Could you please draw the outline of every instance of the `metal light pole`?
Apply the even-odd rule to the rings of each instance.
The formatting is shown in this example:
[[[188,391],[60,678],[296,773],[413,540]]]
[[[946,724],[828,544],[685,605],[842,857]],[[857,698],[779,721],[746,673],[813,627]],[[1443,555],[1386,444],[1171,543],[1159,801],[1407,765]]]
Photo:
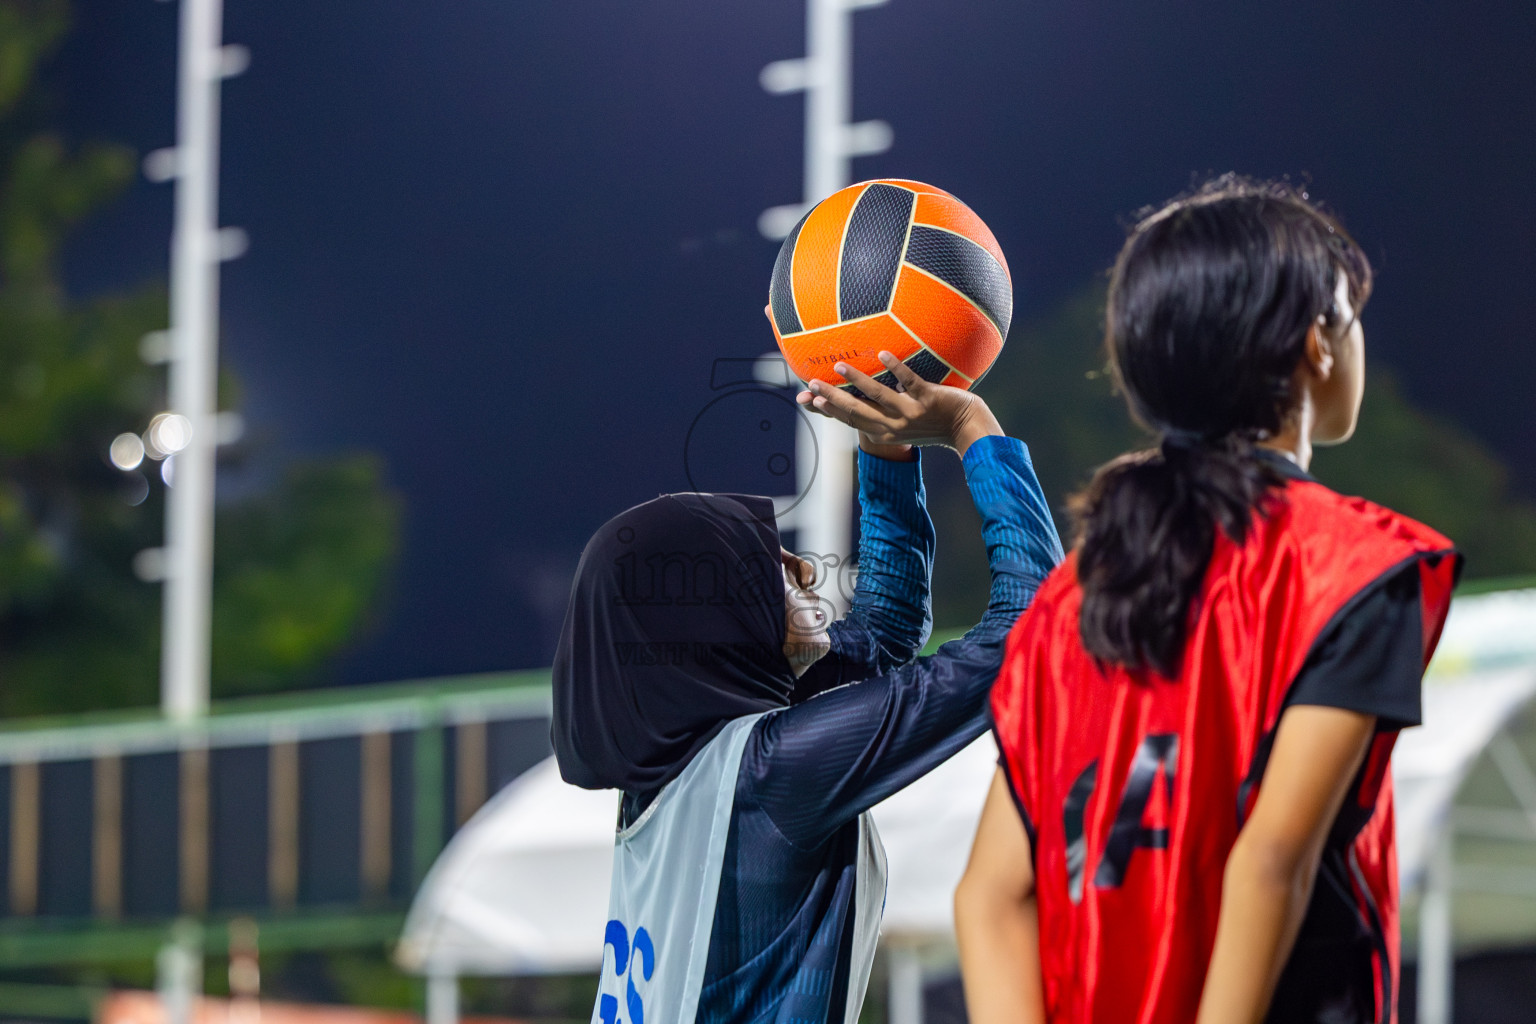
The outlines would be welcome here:
[[[850,159],[887,151],[892,143],[892,128],[881,120],[851,123],[851,13],[858,9],[883,5],[888,0],[807,0],[807,56],[773,62],[763,68],[759,81],[770,94],[804,92],[806,100],[803,202],[770,208],[759,215],[759,231],[770,240],[782,240],[811,206],[850,183]],[[812,426],[796,439],[802,499],[784,518],[797,532],[797,543],[802,552],[820,556],[831,572],[850,556],[850,517],[854,486],[851,456],[857,442],[852,429],[824,417],[811,416]],[[825,587],[820,595],[844,610],[836,587]],[[816,467],[814,479],[806,480],[812,466]]]
[[[452,974],[440,973],[429,973],[427,979],[426,1009],[425,1024],[459,1024],[460,1015],[458,977]]]
[[[166,1024],[194,1024],[197,1014],[197,998],[202,989],[203,951],[202,929],[193,921],[184,919],[176,923],[166,941],[159,949],[156,956],[156,988]]]
[[[180,446],[171,456],[174,460],[165,524],[163,630],[161,680],[162,710],[168,718],[191,722],[205,713],[208,705],[215,461],[219,429],[217,405],[217,356],[220,261],[240,256],[246,245],[243,231],[217,227],[220,81],[244,71],[250,57],[243,47],[222,45],[222,0],[181,0],[178,70],[177,146],[147,155],[144,172],[153,180],[176,182],[171,264],[171,308],[168,352],[170,415],[178,421]]]
[[[1419,914],[1419,974],[1417,991],[1418,1003],[1417,1024],[1451,1024],[1453,1009],[1454,951],[1453,899],[1455,868],[1452,818],[1449,814],[1438,835],[1433,839],[1425,872]]]
[[[924,1016],[923,990],[924,980],[923,966],[919,951],[914,945],[902,943],[887,943],[888,969],[888,994],[887,1017],[888,1024],[923,1024]]]

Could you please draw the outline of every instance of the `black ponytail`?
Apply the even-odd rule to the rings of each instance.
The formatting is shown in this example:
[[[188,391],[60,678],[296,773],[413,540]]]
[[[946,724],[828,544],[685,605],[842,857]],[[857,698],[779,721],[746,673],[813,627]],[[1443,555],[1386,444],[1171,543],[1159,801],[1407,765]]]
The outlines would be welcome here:
[[[1079,629],[1086,650],[1100,659],[1136,670],[1151,669],[1171,677],[1178,673],[1190,609],[1204,579],[1218,529],[1241,544],[1255,514],[1281,479],[1274,468],[1254,455],[1255,443],[1277,435],[1294,408],[1293,374],[1303,355],[1307,330],[1321,315],[1329,328],[1342,327],[1333,297],[1340,272],[1345,275],[1354,309],[1362,307],[1372,284],[1369,262],[1336,221],[1287,184],[1254,182],[1228,175],[1142,218],[1133,229],[1111,273],[1105,340],[1112,371],[1134,419],[1163,438],[1157,449],[1131,453],[1103,466],[1071,505],[1078,529],[1077,575],[1083,592]]]

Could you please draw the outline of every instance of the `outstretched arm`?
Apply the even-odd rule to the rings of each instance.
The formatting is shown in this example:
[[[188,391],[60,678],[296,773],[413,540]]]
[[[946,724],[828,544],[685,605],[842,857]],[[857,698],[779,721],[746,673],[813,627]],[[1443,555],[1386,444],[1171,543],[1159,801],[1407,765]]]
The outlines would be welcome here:
[[[984,618],[965,636],[942,646],[938,652],[882,675],[836,689],[768,716],[753,736],[758,751],[742,768],[755,774],[753,793],[783,834],[794,843],[811,844],[941,763],[987,728],[986,697],[1001,663],[1005,636],[1063,553],[1045,501],[1022,442],[995,435],[967,439],[962,463],[981,518],[992,575],[991,598]],[[868,395],[884,397],[899,409],[903,398],[932,404],[931,385],[910,374],[905,395],[892,392],[853,371],[844,373]],[[857,406],[845,423],[875,417]],[[892,429],[916,432],[924,428],[919,421]],[[968,404],[981,401],[958,391]],[[849,404],[860,400],[839,394]]]
[[[796,685],[796,701],[839,685],[874,675],[911,661],[927,640],[932,627],[930,588],[934,549],[934,529],[927,510],[918,449],[905,445],[882,445],[861,437],[858,459],[860,517],[858,575],[848,614],[829,627],[830,652],[814,663]],[[825,594],[836,583],[823,579],[818,593]],[[802,586],[812,583],[802,576]]]
[[[828,629],[832,649],[802,676],[794,692],[797,701],[838,686],[888,671],[911,660],[927,640],[932,627],[930,597],[934,536],[922,482],[918,444],[945,444],[962,455],[977,438],[1003,432],[984,402],[965,391],[928,384],[888,352],[879,356],[901,383],[900,389],[890,389],[840,362],[833,369],[860,388],[865,401],[814,380],[796,401],[859,431],[860,559],[856,586],[848,615]]]

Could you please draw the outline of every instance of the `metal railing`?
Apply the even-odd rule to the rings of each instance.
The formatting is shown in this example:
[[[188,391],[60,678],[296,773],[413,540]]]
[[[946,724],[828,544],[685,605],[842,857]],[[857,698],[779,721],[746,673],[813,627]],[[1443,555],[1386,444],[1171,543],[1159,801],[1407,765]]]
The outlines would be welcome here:
[[[221,702],[197,723],[175,724],[149,710],[19,722],[0,728],[0,968],[152,957],[176,918],[202,920],[210,952],[227,942],[224,924],[235,915],[259,920],[264,949],[332,948],[383,943],[393,938],[416,885],[450,836],[496,789],[548,754],[549,673],[545,670],[425,681]]]

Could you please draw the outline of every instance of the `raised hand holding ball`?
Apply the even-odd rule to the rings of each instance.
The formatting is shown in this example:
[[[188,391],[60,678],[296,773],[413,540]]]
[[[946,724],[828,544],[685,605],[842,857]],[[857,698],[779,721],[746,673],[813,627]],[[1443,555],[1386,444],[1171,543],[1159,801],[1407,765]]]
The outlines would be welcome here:
[[[957,387],[927,382],[889,351],[881,351],[876,358],[885,369],[880,376],[894,378],[891,387],[843,362],[836,363],[837,372],[848,380],[852,388],[841,389],[815,379],[797,397],[798,402],[859,430],[864,438],[877,444],[944,445],[962,455],[980,437],[1004,433],[990,409],[980,397]]]

